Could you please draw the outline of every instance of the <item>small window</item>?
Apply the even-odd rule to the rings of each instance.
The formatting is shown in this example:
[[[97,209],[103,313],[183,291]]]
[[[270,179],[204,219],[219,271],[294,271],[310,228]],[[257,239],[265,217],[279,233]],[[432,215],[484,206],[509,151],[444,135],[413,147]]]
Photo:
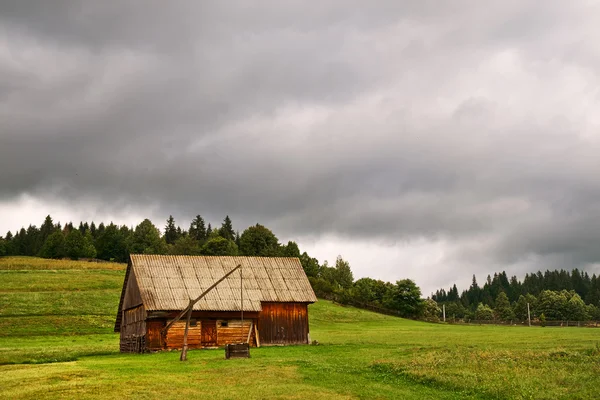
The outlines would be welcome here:
[[[228,327],[228,321],[221,321],[221,322],[220,326],[223,327]]]
[[[196,327],[197,325],[197,320],[195,319],[190,319],[190,326],[192,327]]]

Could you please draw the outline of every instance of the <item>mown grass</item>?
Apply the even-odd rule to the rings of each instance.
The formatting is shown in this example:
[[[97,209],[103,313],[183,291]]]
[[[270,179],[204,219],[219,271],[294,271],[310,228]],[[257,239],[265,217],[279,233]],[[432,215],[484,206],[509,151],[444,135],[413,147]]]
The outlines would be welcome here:
[[[251,349],[252,358],[245,360],[224,360],[223,350],[190,350],[188,363],[178,362],[179,352],[136,355],[118,354],[118,335],[111,333],[120,289],[111,279],[122,279],[125,270],[77,269],[58,280],[43,280],[47,269],[36,260],[29,280],[23,278],[24,273],[2,275],[11,282],[0,284],[0,365],[0,398],[115,398],[168,399],[206,396],[216,399],[305,399],[460,399],[464,398],[529,399],[588,399],[600,397],[600,330],[588,328],[560,328],[476,326],[457,326],[423,323],[385,316],[321,301],[309,307],[311,338],[321,342],[316,346],[298,346]],[[28,305],[26,293],[37,294],[36,306]]]
[[[69,260],[59,260],[45,259],[33,257],[18,256],[16,257],[0,257],[0,270],[85,270],[109,270],[124,271],[126,268],[126,264],[107,262],[75,261]]]
[[[113,263],[99,263],[83,261],[50,260],[28,257],[0,257],[0,337],[16,338],[37,336],[110,334],[113,330],[116,311],[124,276],[126,265]],[[23,350],[20,357],[13,352],[0,352],[0,363],[31,361],[36,362],[37,355],[28,358],[28,350]],[[69,354],[63,359],[72,359]],[[78,354],[86,353],[78,350]]]
[[[99,270],[95,269],[81,270],[69,270],[65,269],[57,270],[0,270],[0,292],[27,292],[54,291],[75,291],[98,290],[120,290],[123,283],[123,270]]]

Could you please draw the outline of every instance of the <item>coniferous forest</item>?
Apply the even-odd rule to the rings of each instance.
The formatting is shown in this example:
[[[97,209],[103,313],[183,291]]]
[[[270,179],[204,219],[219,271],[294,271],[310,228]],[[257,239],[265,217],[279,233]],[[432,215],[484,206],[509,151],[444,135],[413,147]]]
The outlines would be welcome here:
[[[259,224],[246,228],[240,235],[227,215],[218,226],[212,226],[197,214],[186,229],[177,224],[171,215],[161,230],[147,218],[134,228],[112,224],[80,222],[77,226],[70,222],[63,226],[47,216],[39,228],[33,224],[0,238],[0,256],[34,256],[56,259],[88,259],[127,262],[129,253],[187,255],[229,255],[278,257],[298,257],[317,295],[345,303],[391,311],[401,316],[436,321],[441,317],[441,306],[445,307],[447,317],[451,320],[475,320],[522,321],[527,319],[527,305],[529,304],[532,319],[542,321],[573,321],[600,320],[600,278],[575,269],[571,271],[559,270],[526,274],[522,282],[515,275],[509,279],[504,271],[488,277],[481,287],[474,276],[470,288],[460,293],[455,285],[447,290],[439,289],[429,298],[423,300],[420,288],[411,279],[403,279],[393,283],[368,278],[354,279],[349,263],[339,255],[334,266],[329,266],[327,260],[322,263],[300,250],[298,244],[292,241],[282,245],[271,230]]]

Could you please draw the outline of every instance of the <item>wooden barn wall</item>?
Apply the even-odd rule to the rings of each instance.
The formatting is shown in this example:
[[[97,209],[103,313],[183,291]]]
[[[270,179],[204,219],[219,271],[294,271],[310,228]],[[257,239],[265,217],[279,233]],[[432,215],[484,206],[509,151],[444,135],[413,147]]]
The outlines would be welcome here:
[[[132,269],[129,277],[122,305],[122,310],[130,309],[138,306],[142,304],[141,296],[138,284],[136,279],[135,274]]]
[[[166,337],[166,348],[171,349],[181,349],[183,345],[185,326],[186,324],[185,320],[180,320],[170,327]],[[187,340],[189,348],[201,348],[201,321],[197,321],[197,325],[189,327]]]
[[[304,344],[308,343],[308,334],[309,332],[307,303],[280,303],[262,302],[262,311],[259,315],[258,325],[259,335],[260,344]]]
[[[146,348],[146,319],[147,315],[143,305],[122,311],[122,321],[120,331],[120,352],[143,352]]]
[[[252,328],[250,339],[251,346],[255,346],[255,341],[254,326],[257,322],[254,320],[250,320],[244,319],[242,327],[242,321],[238,319],[239,320],[217,320],[217,342],[218,346],[224,346],[228,344],[247,343],[249,330]],[[221,326],[223,321],[227,321],[227,326]]]
[[[256,337],[255,333],[256,319],[244,319],[244,323],[239,319],[196,319],[192,314],[192,321],[196,320],[196,326],[190,326],[188,332],[188,348],[195,348],[210,347],[219,346],[220,347],[230,343],[245,343],[248,339],[248,334],[250,330],[250,342],[251,346],[256,346]],[[185,330],[185,320],[179,321],[170,327],[164,340],[161,335],[161,331],[170,320],[151,320],[146,322],[147,330],[146,344],[148,350],[173,349],[181,349],[183,346],[183,342]],[[227,326],[222,326],[223,321],[227,321]]]

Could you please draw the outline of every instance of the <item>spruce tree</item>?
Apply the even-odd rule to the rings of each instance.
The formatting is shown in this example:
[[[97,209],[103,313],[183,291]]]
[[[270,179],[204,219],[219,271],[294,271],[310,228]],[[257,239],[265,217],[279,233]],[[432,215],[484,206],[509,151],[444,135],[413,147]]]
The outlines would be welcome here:
[[[197,241],[202,244],[206,241],[207,237],[207,232],[204,220],[201,215],[197,215],[192,221],[190,225],[189,232],[190,237],[191,237]]]
[[[24,255],[31,256],[36,256],[41,248],[41,244],[39,238],[39,229],[34,225],[29,225],[26,232],[24,239]]]
[[[102,235],[106,228],[104,224],[104,223],[101,222],[98,226],[96,234],[96,238],[100,237]]]
[[[174,219],[172,215],[170,215],[167,221],[167,224],[165,228],[165,233],[164,237],[167,244],[174,244],[178,237],[177,230]]]
[[[50,215],[48,215],[45,219],[43,223],[40,228],[39,236],[39,240],[42,246],[48,237],[54,232],[55,228],[53,221]]]
[[[232,226],[232,222],[228,215],[227,215],[223,221],[223,222],[219,231],[220,236],[228,240],[235,241],[235,231],[234,231]]]

